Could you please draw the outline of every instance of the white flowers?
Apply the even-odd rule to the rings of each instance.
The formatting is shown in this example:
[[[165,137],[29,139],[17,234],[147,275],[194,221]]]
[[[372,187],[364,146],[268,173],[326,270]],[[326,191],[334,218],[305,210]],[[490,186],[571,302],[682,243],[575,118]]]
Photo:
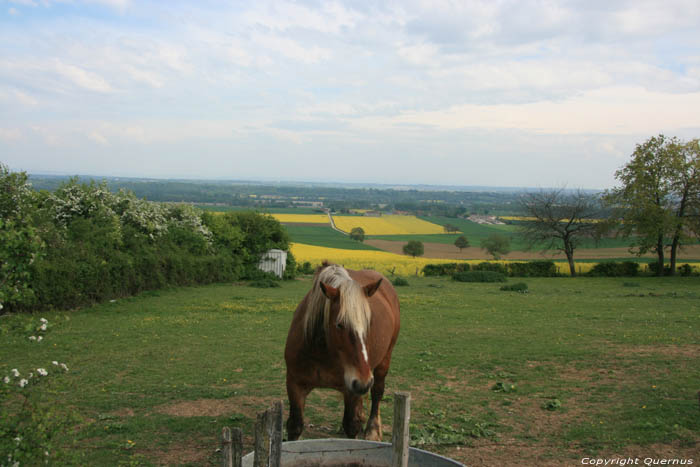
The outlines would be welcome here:
[[[48,328],[48,320],[44,318],[40,318],[41,325],[37,327],[36,326],[36,331],[39,332],[46,332]],[[33,335],[28,337],[29,340],[35,342],[40,342],[44,339],[42,335]]]
[[[30,383],[35,384],[37,383],[39,378],[49,376],[49,372],[44,368],[35,368],[37,379],[34,372],[29,372],[26,378],[21,378],[13,383],[11,377],[16,378],[20,378],[20,372],[16,369],[11,369],[11,376],[6,376],[2,380],[5,384],[16,384],[20,388],[26,388]],[[68,367],[65,363],[61,363],[57,361],[52,361],[51,363],[67,372],[69,371]]]
[[[56,361],[54,361],[51,363],[55,366],[58,366],[64,370],[64,371],[68,372],[69,370],[66,364],[64,363],[60,363]]]

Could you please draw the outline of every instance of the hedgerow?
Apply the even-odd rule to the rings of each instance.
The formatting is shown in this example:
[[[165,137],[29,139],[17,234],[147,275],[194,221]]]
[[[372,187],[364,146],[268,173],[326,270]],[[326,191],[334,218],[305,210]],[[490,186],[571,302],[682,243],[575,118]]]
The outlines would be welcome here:
[[[252,212],[229,212],[218,217],[185,204],[147,202],[126,191],[110,192],[104,184],[84,184],[73,178],[53,192],[33,191],[25,173],[13,173],[0,163],[0,304],[0,312],[41,308],[68,308],[174,285],[201,284],[239,279],[255,269],[262,253],[271,248],[289,250],[289,238],[280,223],[270,216]],[[293,256],[289,261],[288,277],[294,274],[295,264]]]

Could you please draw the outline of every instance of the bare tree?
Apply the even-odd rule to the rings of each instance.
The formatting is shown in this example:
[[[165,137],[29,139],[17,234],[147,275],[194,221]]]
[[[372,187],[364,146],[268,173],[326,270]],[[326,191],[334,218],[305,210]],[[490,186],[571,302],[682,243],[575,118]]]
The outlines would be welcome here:
[[[580,190],[572,193],[567,193],[562,189],[527,193],[520,199],[520,206],[525,216],[529,218],[519,225],[519,231],[526,241],[529,249],[544,245],[546,250],[558,250],[564,252],[569,264],[571,276],[575,276],[574,251],[583,239],[594,237],[597,231],[597,223],[603,214],[603,210],[597,198],[586,194]]]

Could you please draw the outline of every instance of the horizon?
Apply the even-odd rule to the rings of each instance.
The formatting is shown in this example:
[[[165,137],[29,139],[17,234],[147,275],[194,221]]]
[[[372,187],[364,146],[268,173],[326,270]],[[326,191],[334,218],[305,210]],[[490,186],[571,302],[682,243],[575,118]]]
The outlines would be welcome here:
[[[266,179],[198,178],[188,177],[155,177],[78,173],[40,172],[26,172],[30,182],[32,177],[70,178],[75,177],[97,181],[124,180],[151,182],[167,181],[172,182],[203,183],[228,183],[232,184],[264,186],[279,185],[294,185],[305,186],[309,185],[336,186],[340,188],[359,189],[366,187],[381,187],[389,190],[403,188],[409,189],[413,188],[417,189],[424,188],[428,191],[467,191],[461,189],[470,189],[474,191],[486,191],[490,190],[504,192],[509,192],[543,190],[554,190],[573,191],[580,190],[584,192],[601,192],[605,189],[594,188],[562,186],[558,187],[550,186],[510,186],[488,185],[457,185],[435,184],[416,184],[356,182],[351,182],[339,180],[332,180],[322,181],[318,180]]]
[[[627,161],[637,145],[660,133],[686,140],[700,137],[700,3],[691,0],[558,2],[472,1],[464,3],[408,1],[379,4],[341,0],[327,2],[279,0],[246,3],[110,0],[0,0],[0,157],[11,169],[29,172],[102,173],[117,177],[322,181],[392,185],[532,187],[579,186],[598,191],[615,185],[614,173]]]

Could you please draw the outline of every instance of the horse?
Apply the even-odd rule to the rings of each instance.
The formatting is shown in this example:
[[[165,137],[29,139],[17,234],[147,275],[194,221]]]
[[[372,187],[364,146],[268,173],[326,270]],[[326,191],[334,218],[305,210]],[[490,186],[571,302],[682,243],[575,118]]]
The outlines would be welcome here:
[[[382,431],[379,406],[383,396],[386,376],[390,366],[392,351],[398,338],[400,323],[400,313],[398,297],[391,283],[378,272],[370,270],[355,271],[324,262],[315,273],[313,285],[299,304],[293,316],[285,346],[286,382],[289,404],[289,416],[286,424],[289,441],[298,440],[304,429],[303,414],[307,395],[315,388],[330,388],[340,391],[344,397],[343,429],[348,438],[356,438],[362,431],[364,414],[363,397],[371,388],[371,410],[364,433],[364,439],[381,441]]]

